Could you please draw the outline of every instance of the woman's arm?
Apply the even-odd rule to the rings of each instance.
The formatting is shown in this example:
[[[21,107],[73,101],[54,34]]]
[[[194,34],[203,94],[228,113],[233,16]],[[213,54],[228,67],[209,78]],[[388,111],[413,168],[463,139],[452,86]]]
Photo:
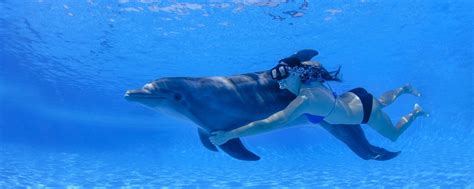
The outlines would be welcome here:
[[[306,95],[301,95],[296,98],[284,109],[273,114],[265,119],[252,122],[244,126],[235,129],[230,131],[218,131],[212,132],[210,138],[211,142],[215,145],[220,145],[226,142],[231,139],[236,138],[258,134],[266,132],[287,126],[286,123],[290,122],[297,118],[304,113],[307,107],[307,99]]]

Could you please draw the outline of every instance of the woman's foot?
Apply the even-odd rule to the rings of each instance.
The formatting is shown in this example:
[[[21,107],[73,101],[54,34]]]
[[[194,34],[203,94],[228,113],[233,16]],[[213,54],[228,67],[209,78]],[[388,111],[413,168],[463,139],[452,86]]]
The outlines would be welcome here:
[[[412,86],[410,86],[412,85],[408,83],[403,86],[403,90],[407,93],[411,94],[415,96],[420,97],[421,95],[421,94],[417,89]]]
[[[422,107],[418,104],[415,104],[414,106],[414,110],[415,114],[417,117],[420,116],[428,117],[430,116],[428,112],[424,111]]]

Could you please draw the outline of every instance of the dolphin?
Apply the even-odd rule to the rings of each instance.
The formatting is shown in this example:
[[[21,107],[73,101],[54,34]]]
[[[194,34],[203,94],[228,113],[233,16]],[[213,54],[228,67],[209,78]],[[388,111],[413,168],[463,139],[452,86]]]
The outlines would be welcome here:
[[[271,78],[270,71],[259,72],[228,76],[200,77],[168,77],[158,79],[144,85],[141,89],[128,90],[125,94],[126,100],[136,102],[158,111],[165,110],[170,110],[190,120],[198,126],[197,130],[201,142],[207,149],[218,152],[218,148],[209,141],[209,134],[216,130],[231,130],[257,120],[263,119],[285,108],[296,96],[289,91],[280,89],[278,83]],[[365,160],[388,160],[398,156],[400,152],[391,152],[379,147],[371,145],[366,138],[360,125],[334,125],[323,121],[319,124],[326,130],[349,147],[356,155]],[[240,160],[255,161],[261,158],[244,146],[238,137],[217,147],[232,157]],[[298,52],[291,56],[298,58],[302,61],[307,61],[317,54],[317,51],[307,49]],[[308,123],[303,116],[289,124]]]

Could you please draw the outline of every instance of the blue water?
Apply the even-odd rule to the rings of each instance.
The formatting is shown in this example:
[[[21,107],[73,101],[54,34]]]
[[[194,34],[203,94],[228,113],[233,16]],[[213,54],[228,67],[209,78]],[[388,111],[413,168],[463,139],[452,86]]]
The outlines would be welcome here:
[[[387,1],[371,0],[349,1],[312,1],[306,4],[302,1],[214,1],[194,3],[181,3],[150,0],[126,0],[108,1],[86,0],[0,0],[0,188],[33,187],[110,187],[129,186],[158,187],[345,187],[474,188],[474,179],[473,78],[473,2],[468,0],[452,1]],[[304,48],[317,49],[321,54],[315,58],[331,70],[342,65],[344,83],[331,84],[336,91],[342,92],[361,85],[377,96],[388,90],[410,82],[422,92],[422,97],[403,96],[387,110],[394,122],[412,109],[414,103],[419,103],[432,114],[430,118],[419,118],[395,143],[385,139],[367,127],[363,127],[370,142],[393,151],[403,151],[400,156],[388,161],[368,161],[360,159],[343,144],[317,125],[306,125],[244,138],[245,146],[263,158],[255,163],[236,160],[223,153],[212,152],[201,146],[194,123],[149,110],[137,104],[125,101],[123,95],[126,90],[140,87],[154,79],[171,76],[224,76],[266,70],[274,66],[278,60]]]

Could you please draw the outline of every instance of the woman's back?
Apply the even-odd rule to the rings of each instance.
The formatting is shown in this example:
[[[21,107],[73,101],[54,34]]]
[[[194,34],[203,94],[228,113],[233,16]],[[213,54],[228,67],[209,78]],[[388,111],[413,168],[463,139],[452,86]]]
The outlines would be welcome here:
[[[359,98],[354,94],[350,92],[347,92],[339,96],[335,96],[332,90],[329,89],[322,84],[318,82],[312,82],[312,83],[303,85],[300,94],[308,97],[308,108],[306,113],[320,116],[324,117],[324,120],[332,124],[340,124],[344,123],[359,124],[363,117],[362,104]]]
[[[317,115],[325,117],[329,115],[332,111],[334,108],[336,98],[334,96],[331,90],[330,90],[319,82],[311,82],[313,83],[303,85],[300,90],[300,96],[305,96],[308,100],[307,99],[307,104],[308,108],[306,108],[306,113],[314,115]]]

